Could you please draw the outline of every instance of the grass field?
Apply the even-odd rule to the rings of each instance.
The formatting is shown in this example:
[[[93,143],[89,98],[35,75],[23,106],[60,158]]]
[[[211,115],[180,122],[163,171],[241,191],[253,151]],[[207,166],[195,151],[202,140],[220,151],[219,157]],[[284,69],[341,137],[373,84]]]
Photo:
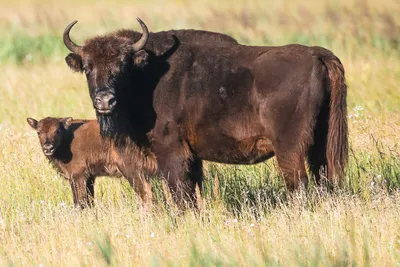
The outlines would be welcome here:
[[[0,8],[0,266],[102,266],[159,265],[188,266],[216,265],[247,266],[269,265],[278,266],[392,266],[400,264],[400,6],[396,0],[366,1],[361,0],[317,1],[265,1],[261,0],[243,1],[220,0],[190,1],[183,0],[169,1],[94,1],[84,0],[60,1],[28,0],[8,1],[0,0]],[[69,116],[76,118],[95,118],[84,76],[72,73],[64,62],[67,51],[62,42],[61,34],[71,20],[79,19],[71,34],[78,44],[88,37],[124,27],[138,29],[137,16],[141,17],[152,31],[185,28],[205,29],[230,34],[242,43],[257,45],[281,45],[291,43],[323,46],[333,51],[344,64],[347,76],[351,151],[344,187],[328,195],[323,188],[311,187],[306,191],[288,196],[279,173],[275,160],[252,166],[232,166],[207,163],[201,213],[197,214],[190,212],[177,216],[177,211],[165,205],[160,181],[153,180],[157,204],[153,211],[142,210],[133,191],[124,180],[105,178],[98,179],[96,186],[96,207],[82,212],[73,208],[70,187],[50,166],[40,149],[37,136],[26,123],[26,117]]]

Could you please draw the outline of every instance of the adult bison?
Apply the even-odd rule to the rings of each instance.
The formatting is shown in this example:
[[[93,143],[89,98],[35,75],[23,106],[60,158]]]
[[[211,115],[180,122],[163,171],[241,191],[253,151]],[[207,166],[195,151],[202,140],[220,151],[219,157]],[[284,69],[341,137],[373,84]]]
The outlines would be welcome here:
[[[320,47],[308,47],[300,45],[289,45],[277,47],[256,47],[240,45],[227,45],[210,41],[206,43],[191,43],[180,39],[178,32],[149,33],[145,24],[139,19],[143,34],[128,30],[124,30],[89,39],[81,47],[72,42],[69,35],[73,23],[68,26],[63,34],[66,47],[73,52],[66,57],[67,64],[74,70],[86,74],[90,94],[103,135],[116,139],[129,135],[144,147],[149,145],[157,157],[160,170],[177,200],[182,200],[184,196],[194,197],[195,185],[202,182],[202,160],[233,164],[252,164],[261,162],[275,155],[289,190],[297,189],[301,183],[307,184],[307,176],[304,159],[308,159],[312,173],[319,182],[321,167],[328,166],[328,179],[341,178],[347,161],[348,149],[346,112],[346,97],[347,91],[343,67],[339,59],[330,51]]]

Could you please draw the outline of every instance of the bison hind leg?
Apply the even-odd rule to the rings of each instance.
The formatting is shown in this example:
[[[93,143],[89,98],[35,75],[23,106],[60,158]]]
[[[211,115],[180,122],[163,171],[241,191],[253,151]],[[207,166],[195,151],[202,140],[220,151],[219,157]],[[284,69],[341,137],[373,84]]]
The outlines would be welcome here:
[[[303,184],[306,188],[308,184],[308,178],[305,166],[305,156],[300,153],[296,152],[288,152],[286,151],[282,153],[278,152],[277,151],[276,155],[279,167],[281,170],[284,177],[286,186],[289,191],[293,191],[300,188]]]
[[[278,144],[274,144],[276,157],[280,168],[284,177],[287,188],[290,192],[300,188],[303,184],[306,188],[308,185],[308,177],[305,162],[306,156],[312,141],[313,123],[312,119],[310,124],[299,124],[303,127],[294,127],[291,131],[287,131],[287,135],[282,135]],[[301,133],[297,135],[293,135],[296,133]]]
[[[311,174],[312,173],[313,177],[318,185],[320,185],[324,177],[327,177],[326,167],[327,169],[327,159],[326,155],[327,143],[328,127],[329,127],[328,123],[329,111],[327,108],[323,108],[320,113],[317,120],[314,131],[314,137],[313,142],[308,151],[308,161]]]

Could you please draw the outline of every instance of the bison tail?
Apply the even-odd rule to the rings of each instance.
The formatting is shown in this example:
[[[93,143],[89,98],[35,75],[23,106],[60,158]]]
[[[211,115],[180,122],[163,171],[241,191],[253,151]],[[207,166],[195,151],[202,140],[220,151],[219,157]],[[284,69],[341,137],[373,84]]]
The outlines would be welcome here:
[[[348,135],[347,112],[347,104],[346,100],[347,92],[347,86],[345,82],[345,75],[343,66],[338,58],[332,53],[327,51],[320,58],[326,67],[328,72],[330,84],[329,124],[328,128],[327,145],[326,154],[328,165],[328,179],[332,181],[336,180],[341,184],[343,180],[344,170],[348,160]]]

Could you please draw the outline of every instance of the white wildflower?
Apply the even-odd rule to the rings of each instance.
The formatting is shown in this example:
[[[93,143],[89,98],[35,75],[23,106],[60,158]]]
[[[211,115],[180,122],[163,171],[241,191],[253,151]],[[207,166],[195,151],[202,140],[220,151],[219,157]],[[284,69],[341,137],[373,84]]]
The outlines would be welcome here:
[[[357,119],[362,115],[363,107],[358,105],[356,106],[355,106],[352,113],[350,115],[349,113],[349,118],[354,118],[356,123],[357,121]]]
[[[363,107],[358,105],[354,107],[356,108],[352,109],[356,112],[363,111]]]

